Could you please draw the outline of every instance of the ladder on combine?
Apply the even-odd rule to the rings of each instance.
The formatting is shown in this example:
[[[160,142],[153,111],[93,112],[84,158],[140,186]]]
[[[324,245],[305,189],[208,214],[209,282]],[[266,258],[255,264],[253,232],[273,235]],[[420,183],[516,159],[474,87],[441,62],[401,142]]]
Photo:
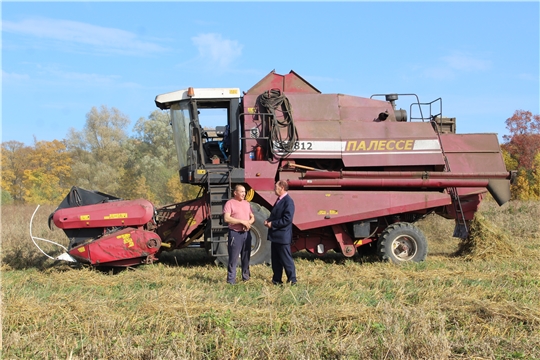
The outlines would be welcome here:
[[[457,237],[463,239],[467,238],[468,234],[468,229],[458,192],[456,187],[449,187],[448,191],[452,201],[456,218],[456,225],[454,230],[453,237]],[[439,142],[441,146],[441,149],[445,164],[445,172],[450,172],[451,171],[449,163],[445,152],[442,143],[440,135],[440,129],[435,122],[437,115],[431,117],[431,121],[434,126],[433,126],[437,133]]]
[[[207,186],[210,204],[209,208],[211,225],[207,228],[207,237],[210,243],[210,255],[215,257],[228,256],[227,250],[228,232],[228,227],[223,218],[223,208],[225,204],[231,197],[232,192],[230,171],[228,168],[212,169],[207,170]]]

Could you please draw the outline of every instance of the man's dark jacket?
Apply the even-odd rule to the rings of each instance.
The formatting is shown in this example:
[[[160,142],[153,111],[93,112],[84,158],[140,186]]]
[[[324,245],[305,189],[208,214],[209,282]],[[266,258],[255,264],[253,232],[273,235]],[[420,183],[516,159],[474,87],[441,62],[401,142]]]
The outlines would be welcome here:
[[[293,227],[292,223],[295,210],[294,202],[291,197],[287,194],[273,208],[267,221],[271,222],[271,227],[268,231],[268,240],[281,244],[291,244],[292,236]]]

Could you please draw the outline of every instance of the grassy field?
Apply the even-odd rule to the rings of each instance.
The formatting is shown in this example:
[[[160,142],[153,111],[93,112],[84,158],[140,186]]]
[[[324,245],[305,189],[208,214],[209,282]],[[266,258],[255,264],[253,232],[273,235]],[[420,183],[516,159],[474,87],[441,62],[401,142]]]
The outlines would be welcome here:
[[[540,203],[514,202],[499,207],[492,202],[484,202],[480,211],[494,234],[503,233],[495,242],[483,238],[485,251],[453,256],[460,246],[458,239],[451,238],[454,223],[432,215],[419,223],[429,240],[430,251],[426,261],[399,267],[367,258],[346,259],[336,253],[319,258],[303,252],[295,254],[299,285],[278,287],[271,285],[271,269],[267,266],[252,266],[252,281],[232,286],[225,284],[226,269],[216,266],[202,251],[193,249],[173,254],[163,262],[116,273],[81,268],[76,269],[47,260],[33,245],[28,233],[33,207],[2,206],[2,359],[540,359]],[[66,243],[62,231],[51,232],[45,225],[51,208],[40,209],[34,223],[34,235]],[[505,247],[495,247],[501,241]]]

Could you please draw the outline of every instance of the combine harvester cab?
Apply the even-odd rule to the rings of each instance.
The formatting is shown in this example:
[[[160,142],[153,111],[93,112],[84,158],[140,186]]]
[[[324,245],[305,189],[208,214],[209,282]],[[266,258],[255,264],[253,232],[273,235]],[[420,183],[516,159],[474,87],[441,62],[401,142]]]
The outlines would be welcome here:
[[[70,239],[69,254],[79,261],[93,265],[130,266],[155,261],[163,251],[195,246],[203,248],[220,263],[227,264],[227,224],[223,222],[222,210],[236,184],[244,185],[256,219],[252,227],[252,264],[270,263],[270,246],[264,224],[275,202],[274,185],[277,180],[287,180],[290,194],[296,205],[292,251],[306,250],[320,256],[332,250],[351,258],[361,248],[376,252],[381,259],[399,263],[424,260],[427,254],[427,240],[414,223],[432,212],[456,221],[454,236],[466,238],[468,225],[488,191],[501,206],[509,200],[512,174],[506,170],[496,134],[455,134],[456,119],[442,116],[442,99],[422,104],[415,94],[377,94],[368,98],[339,94],[323,94],[293,71],[284,76],[272,71],[241,96],[240,88],[190,88],[156,96],[155,103],[161,110],[169,110],[179,166],[179,176],[182,183],[200,187],[203,191],[196,199],[156,209],[143,199],[128,201],[89,191],[90,200],[74,202],[69,199],[83,190],[72,191],[52,216],[56,225],[64,230]],[[222,125],[213,129],[203,128],[204,111],[217,109],[223,114]],[[397,109],[396,102],[412,98],[408,110]]]

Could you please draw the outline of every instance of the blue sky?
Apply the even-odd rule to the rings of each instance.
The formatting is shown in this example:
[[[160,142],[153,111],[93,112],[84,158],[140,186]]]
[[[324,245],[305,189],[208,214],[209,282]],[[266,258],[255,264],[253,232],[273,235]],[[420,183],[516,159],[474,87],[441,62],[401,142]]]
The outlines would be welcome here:
[[[416,93],[423,103],[442,97],[444,116],[457,117],[457,133],[490,132],[506,135],[505,120],[520,108],[539,115],[539,13],[539,2],[210,2],[5,2],[1,4],[2,34],[2,141],[16,140],[32,146],[35,139],[48,141],[66,138],[70,128],[82,130],[88,113],[93,106],[115,107],[128,116],[132,127],[140,117],[146,117],[156,109],[154,101],[156,95],[189,87],[238,87],[245,92],[272,70],[284,75],[292,69],[324,93],[339,93],[366,97],[382,93]],[[398,102],[398,106],[408,109],[409,102]]]

